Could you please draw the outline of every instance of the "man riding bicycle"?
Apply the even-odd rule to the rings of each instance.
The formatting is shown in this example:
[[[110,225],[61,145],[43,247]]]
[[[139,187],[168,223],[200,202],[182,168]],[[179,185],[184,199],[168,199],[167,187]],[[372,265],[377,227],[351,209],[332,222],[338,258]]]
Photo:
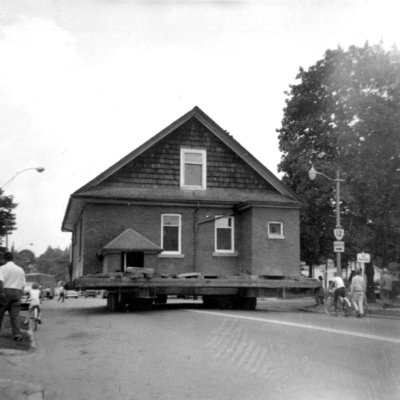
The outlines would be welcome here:
[[[340,276],[338,272],[334,273],[333,283],[334,291],[333,289],[334,303],[334,307],[336,312],[337,310],[337,304],[339,297],[339,296],[344,297],[346,296],[346,292],[345,285],[343,280]]]

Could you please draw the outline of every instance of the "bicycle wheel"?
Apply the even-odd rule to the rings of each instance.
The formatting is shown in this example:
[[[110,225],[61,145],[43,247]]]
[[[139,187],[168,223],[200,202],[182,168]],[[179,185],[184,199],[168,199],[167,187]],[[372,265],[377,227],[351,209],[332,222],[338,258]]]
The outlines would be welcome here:
[[[351,315],[352,313],[352,306],[350,300],[347,298],[342,298],[341,300],[341,304],[344,316],[347,317]]]
[[[37,331],[38,319],[38,311],[36,307],[34,308],[33,317],[33,330],[36,331]]]
[[[335,316],[336,314],[332,295],[329,295],[325,297],[324,304],[325,311],[328,315]]]

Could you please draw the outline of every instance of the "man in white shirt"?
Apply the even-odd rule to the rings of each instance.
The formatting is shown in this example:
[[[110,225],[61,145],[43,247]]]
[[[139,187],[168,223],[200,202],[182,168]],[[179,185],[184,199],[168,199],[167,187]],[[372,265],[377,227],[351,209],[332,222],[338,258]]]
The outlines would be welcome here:
[[[10,318],[13,336],[14,340],[18,341],[22,341],[22,334],[20,328],[19,314],[20,310],[20,302],[23,289],[26,283],[25,273],[24,270],[13,262],[13,254],[7,251],[4,255],[5,264],[0,267],[0,329],[5,312],[8,311]]]
[[[333,280],[334,290],[333,292],[334,296],[334,302],[335,310],[337,310],[337,304],[339,296],[343,297],[347,296],[346,295],[345,285],[343,280],[340,276],[338,272],[336,272],[335,271]]]

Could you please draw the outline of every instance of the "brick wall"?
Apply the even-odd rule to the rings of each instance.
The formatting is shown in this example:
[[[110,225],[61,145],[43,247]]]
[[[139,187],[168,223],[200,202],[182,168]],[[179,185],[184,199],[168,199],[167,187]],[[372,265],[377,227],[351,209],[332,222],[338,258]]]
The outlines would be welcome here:
[[[103,272],[103,264],[96,252],[127,228],[131,228],[158,245],[161,245],[161,213],[182,214],[182,255],[174,257],[168,256],[145,256],[145,266],[154,267],[157,273],[176,274],[196,271],[209,275],[232,275],[246,272],[261,275],[290,275],[297,271],[299,262],[299,245],[298,210],[292,210],[273,208],[255,208],[239,212],[235,217],[235,248],[237,253],[233,255],[216,255],[214,247],[214,222],[197,224],[197,251],[194,250],[195,220],[202,222],[212,219],[215,215],[227,215],[233,212],[230,208],[197,208],[186,206],[132,206],[121,204],[90,204],[85,207],[83,228],[84,250],[84,274]],[[283,221],[285,240],[269,239],[267,235],[267,221]]]
[[[252,247],[252,261],[253,273],[259,275],[289,275],[298,274],[300,263],[299,211],[295,209],[265,208],[254,208],[252,211],[252,235],[253,240]],[[268,238],[267,226],[269,221],[279,221],[283,222],[284,239],[272,239]]]

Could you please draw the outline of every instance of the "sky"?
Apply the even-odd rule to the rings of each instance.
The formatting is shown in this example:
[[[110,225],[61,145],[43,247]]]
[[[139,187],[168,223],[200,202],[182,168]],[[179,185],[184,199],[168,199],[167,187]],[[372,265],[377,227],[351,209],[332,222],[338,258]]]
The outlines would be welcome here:
[[[400,42],[399,7],[396,0],[250,0],[245,1],[213,0],[192,1],[152,0],[0,0],[0,187],[11,180],[3,189],[6,195],[12,195],[18,206],[15,211],[18,230],[8,237],[8,244],[18,250],[29,249],[39,256],[49,247],[65,249],[70,245],[71,234],[61,231],[62,220],[71,194],[197,105],[218,124],[227,131],[272,172],[279,176],[277,166],[281,157],[276,129],[280,129],[288,86],[294,83],[300,67],[307,69],[323,57],[326,50],[382,41],[387,48]],[[35,167],[45,167],[45,172],[37,173]]]

